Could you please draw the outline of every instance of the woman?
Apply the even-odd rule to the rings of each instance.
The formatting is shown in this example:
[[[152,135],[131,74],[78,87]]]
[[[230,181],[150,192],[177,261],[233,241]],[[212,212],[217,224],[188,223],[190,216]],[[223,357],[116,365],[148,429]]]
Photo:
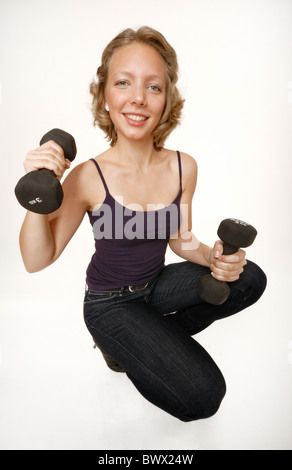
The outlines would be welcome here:
[[[191,232],[192,200],[196,185],[197,167],[195,160],[189,155],[164,148],[166,138],[179,122],[183,101],[177,89],[177,54],[160,33],[147,27],[134,31],[128,28],[111,41],[103,53],[101,66],[97,69],[97,80],[90,85],[93,102],[94,122],[104,130],[110,142],[110,148],[99,156],[82,163],[70,172],[63,184],[64,198],[62,205],[56,212],[47,216],[28,212],[21,230],[20,243],[24,264],[29,272],[38,271],[53,263],[60,255],[80,224],[86,212],[93,227],[96,249],[87,270],[84,309],[85,323],[112,370],[124,371],[140,393],[152,403],[181,420],[189,421],[212,416],[218,409],[226,390],[223,376],[214,361],[192,336],[217,320],[234,314],[256,302],[263,293],[266,283],[265,275],[259,267],[245,259],[245,252],[241,249],[233,255],[222,255],[223,245],[219,240],[211,247],[199,242]],[[61,148],[51,141],[28,153],[24,165],[27,172],[45,167],[53,170],[59,179],[70,165]],[[224,304],[216,306],[202,302],[195,291],[199,278],[210,270],[215,279],[230,282],[230,296]],[[165,265],[165,253],[167,244],[184,261]]]

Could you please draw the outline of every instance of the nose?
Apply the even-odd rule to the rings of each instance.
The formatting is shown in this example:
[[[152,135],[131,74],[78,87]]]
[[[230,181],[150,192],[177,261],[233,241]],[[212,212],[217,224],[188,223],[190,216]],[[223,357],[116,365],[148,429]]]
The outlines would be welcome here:
[[[132,93],[130,100],[130,101],[132,105],[141,106],[146,106],[147,104],[147,100],[145,91],[143,87],[138,85],[133,88]]]

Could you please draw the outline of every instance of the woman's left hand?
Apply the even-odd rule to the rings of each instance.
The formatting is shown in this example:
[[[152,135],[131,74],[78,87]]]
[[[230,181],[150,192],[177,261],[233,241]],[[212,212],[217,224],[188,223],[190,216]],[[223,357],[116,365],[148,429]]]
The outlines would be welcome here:
[[[248,263],[245,258],[246,252],[240,248],[235,254],[223,255],[223,242],[219,240],[215,242],[215,243],[213,248],[211,252],[210,261],[210,267],[212,276],[218,280],[227,282],[231,282],[237,280],[244,269],[243,267]]]

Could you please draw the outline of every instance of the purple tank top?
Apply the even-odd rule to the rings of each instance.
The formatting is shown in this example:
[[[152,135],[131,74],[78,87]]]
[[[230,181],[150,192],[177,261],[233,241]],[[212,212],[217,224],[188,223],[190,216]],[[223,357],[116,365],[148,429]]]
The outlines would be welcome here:
[[[181,223],[180,202],[182,191],[182,174],[180,153],[177,151],[180,188],[176,197],[170,205],[160,209],[144,211],[135,211],[119,203],[110,193],[98,163],[91,158],[99,173],[106,192],[106,197],[97,211],[87,211],[95,239],[95,252],[86,271],[86,282],[90,289],[97,290],[102,290],[132,285],[139,285],[147,282],[154,278],[165,265],[165,255],[170,235],[176,233]]]

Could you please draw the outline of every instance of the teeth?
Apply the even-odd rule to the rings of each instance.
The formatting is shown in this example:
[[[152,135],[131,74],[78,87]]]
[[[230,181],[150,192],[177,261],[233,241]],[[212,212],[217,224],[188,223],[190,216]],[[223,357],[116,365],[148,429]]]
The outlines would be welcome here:
[[[132,120],[137,121],[143,121],[147,119],[147,118],[142,116],[129,114],[125,114],[126,117]]]

